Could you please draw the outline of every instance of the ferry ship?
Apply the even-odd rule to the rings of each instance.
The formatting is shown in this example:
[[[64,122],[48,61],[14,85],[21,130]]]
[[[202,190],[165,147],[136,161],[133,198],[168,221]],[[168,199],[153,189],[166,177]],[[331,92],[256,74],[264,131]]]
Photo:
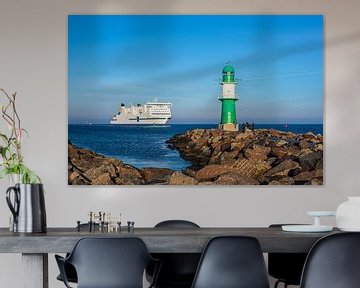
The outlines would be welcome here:
[[[154,101],[152,102],[148,102],[144,105],[138,104],[136,105],[126,106],[122,103],[120,107],[119,112],[110,119],[110,124],[127,125],[164,125],[169,123],[171,119],[171,111],[172,103],[168,102],[162,102]]]

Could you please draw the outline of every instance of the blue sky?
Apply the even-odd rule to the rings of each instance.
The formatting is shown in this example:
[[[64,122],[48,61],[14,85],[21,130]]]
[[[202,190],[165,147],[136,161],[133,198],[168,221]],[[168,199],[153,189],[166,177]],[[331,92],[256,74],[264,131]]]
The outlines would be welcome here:
[[[108,123],[112,115],[117,113],[120,103],[131,104],[144,103],[155,98],[172,102],[173,123],[219,123],[221,104],[218,99],[221,89],[219,82],[223,66],[228,62],[235,67],[236,77],[240,80],[236,88],[240,100],[236,102],[238,123],[251,122],[268,124],[297,123],[323,123],[323,17],[319,15],[291,15],[287,16],[247,15],[201,15],[168,15],[70,15],[68,19],[68,111],[69,123]]]

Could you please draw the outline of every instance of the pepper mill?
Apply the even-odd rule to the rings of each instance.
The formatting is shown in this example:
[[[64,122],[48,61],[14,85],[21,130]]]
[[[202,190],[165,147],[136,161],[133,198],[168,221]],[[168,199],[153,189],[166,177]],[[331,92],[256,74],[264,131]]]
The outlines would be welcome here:
[[[80,232],[80,225],[81,221],[77,221],[77,232]]]

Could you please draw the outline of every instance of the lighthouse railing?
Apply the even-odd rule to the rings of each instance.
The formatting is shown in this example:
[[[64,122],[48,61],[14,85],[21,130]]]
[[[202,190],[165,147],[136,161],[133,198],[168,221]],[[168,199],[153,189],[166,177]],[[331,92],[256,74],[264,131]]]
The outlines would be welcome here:
[[[218,100],[229,99],[233,99],[238,100],[239,98],[238,94],[233,95],[235,96],[229,96],[231,97],[227,96],[224,97],[224,95],[220,95],[218,96]]]

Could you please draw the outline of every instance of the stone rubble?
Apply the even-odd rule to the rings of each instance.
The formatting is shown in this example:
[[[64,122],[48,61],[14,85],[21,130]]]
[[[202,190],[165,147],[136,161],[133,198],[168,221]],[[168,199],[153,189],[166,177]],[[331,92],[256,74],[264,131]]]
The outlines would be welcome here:
[[[231,132],[218,129],[195,129],[174,136],[167,141],[168,148],[177,150],[182,158],[193,164],[182,171],[175,171],[170,169],[150,167],[139,169],[114,158],[105,157],[91,151],[68,144],[68,184],[73,185],[163,185],[167,184],[174,185],[323,185],[323,136],[309,132],[305,134],[298,134],[270,129],[246,130],[242,132]]]
[[[315,135],[311,132],[304,134],[299,134],[271,129],[246,130],[242,132],[233,132],[216,129],[195,129],[182,134],[175,135],[167,141],[169,148],[177,150],[182,158],[192,163],[192,171],[195,171],[194,175],[188,175],[199,181],[199,185],[203,181],[224,185],[322,185],[323,181],[323,136]]]

